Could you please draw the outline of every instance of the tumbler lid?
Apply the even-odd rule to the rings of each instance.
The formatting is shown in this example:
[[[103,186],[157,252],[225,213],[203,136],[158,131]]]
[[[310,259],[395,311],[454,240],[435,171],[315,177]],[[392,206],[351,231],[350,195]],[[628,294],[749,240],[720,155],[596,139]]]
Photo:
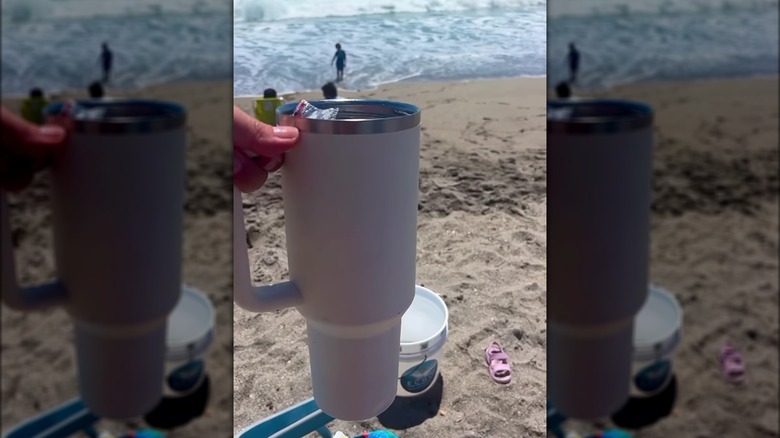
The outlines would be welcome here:
[[[114,134],[137,133],[150,133],[170,130],[182,127],[186,121],[186,110],[180,105],[169,102],[154,100],[114,98],[93,99],[59,102],[51,104],[45,110],[47,117],[66,123],[73,132],[86,133]]]
[[[559,99],[548,101],[547,116],[547,130],[551,133],[583,134],[600,133],[614,133],[638,130],[650,127],[653,121],[653,111],[651,107],[642,103],[624,100],[588,99]]]
[[[299,102],[293,102],[277,107],[277,119],[279,125],[297,127],[300,131],[308,133],[350,135],[348,134],[378,134],[402,131],[416,127],[420,124],[421,112],[418,107],[406,103],[382,100],[354,99],[330,99],[324,100],[309,101],[310,104],[321,110],[335,108],[339,108],[335,119],[312,119],[292,116]]]

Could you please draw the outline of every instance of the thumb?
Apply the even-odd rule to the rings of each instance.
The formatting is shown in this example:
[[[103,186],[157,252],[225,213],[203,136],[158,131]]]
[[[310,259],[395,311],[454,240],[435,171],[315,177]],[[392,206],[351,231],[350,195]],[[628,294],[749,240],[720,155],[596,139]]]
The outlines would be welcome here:
[[[60,146],[63,144],[67,136],[66,131],[63,127],[54,125],[45,125],[41,126],[30,123],[3,107],[2,112],[1,134],[4,148],[19,154],[35,156],[52,148]]]
[[[234,106],[233,131],[233,136],[234,148],[240,149],[246,151],[250,151],[255,154],[266,157],[274,157],[282,154],[296,145],[300,138],[299,132],[295,127],[281,126],[269,126],[253,118],[237,107]]]
[[[63,143],[67,134],[63,127],[55,125],[44,125],[42,126],[37,126],[27,131],[24,140],[28,148],[34,149],[52,146],[57,146]]]

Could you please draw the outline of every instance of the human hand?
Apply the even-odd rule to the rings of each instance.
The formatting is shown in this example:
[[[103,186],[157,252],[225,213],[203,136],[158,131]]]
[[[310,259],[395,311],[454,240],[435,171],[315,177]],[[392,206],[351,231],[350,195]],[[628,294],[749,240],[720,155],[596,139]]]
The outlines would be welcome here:
[[[67,135],[64,127],[52,125],[45,125],[41,126],[29,123],[2,106],[1,111],[2,118],[0,123],[2,143],[0,147],[0,190],[18,191],[29,185],[35,172],[44,168],[49,162],[53,152],[64,146]]]
[[[253,118],[234,105],[233,127],[234,155],[234,184],[240,190],[246,193],[258,190],[265,182],[269,173],[277,170],[283,165],[284,153],[296,145],[300,137],[298,129],[294,127],[281,126],[275,127],[265,124]]]

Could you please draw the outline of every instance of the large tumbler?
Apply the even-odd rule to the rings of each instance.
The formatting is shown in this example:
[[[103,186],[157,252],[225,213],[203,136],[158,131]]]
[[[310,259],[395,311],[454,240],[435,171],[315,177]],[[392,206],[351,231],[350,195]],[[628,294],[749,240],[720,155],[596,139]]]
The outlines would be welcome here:
[[[181,295],[181,259],[186,137],[186,110],[175,104],[155,100],[80,100],[70,112],[61,102],[47,109],[50,117],[65,125],[69,131],[67,144],[56,155],[51,168],[53,225],[57,274],[57,282],[33,287],[20,287],[16,281],[6,199],[0,194],[2,221],[2,300],[9,307],[26,311],[62,305],[73,319],[81,397],[90,410],[101,417],[120,419],[139,417],[153,409],[161,399],[166,347],[166,321]]]
[[[278,108],[279,125],[295,126],[301,130],[301,142],[286,154],[282,175],[287,250],[290,281],[256,288],[251,285],[240,194],[234,194],[235,301],[238,305],[250,311],[261,312],[294,306],[306,318],[314,400],[325,413],[342,420],[357,421],[372,418],[388,408],[396,396],[400,342],[401,318],[414,299],[420,139],[420,110],[412,105],[379,100],[330,100],[312,102],[313,106],[323,109],[338,108],[337,119],[321,120],[293,116],[296,102]]]
[[[570,417],[586,419],[608,416],[618,410],[628,399],[632,360],[634,320],[648,294],[649,223],[650,217],[652,154],[652,109],[643,104],[616,100],[561,100],[549,102],[548,110],[548,398],[561,412]]]

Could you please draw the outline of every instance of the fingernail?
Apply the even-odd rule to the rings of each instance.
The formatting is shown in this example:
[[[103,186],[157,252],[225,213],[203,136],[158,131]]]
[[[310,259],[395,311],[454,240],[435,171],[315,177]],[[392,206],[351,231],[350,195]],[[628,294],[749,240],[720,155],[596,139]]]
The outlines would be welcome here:
[[[240,173],[241,170],[243,166],[241,159],[234,155],[233,160],[233,167],[234,165],[233,171],[234,175]]]
[[[38,128],[37,134],[39,138],[44,139],[50,141],[60,141],[64,139],[65,135],[65,131],[62,127],[53,125],[45,125]]]
[[[285,126],[278,126],[273,128],[274,134],[275,137],[285,139],[293,139],[297,137],[299,133],[297,128],[293,127]]]

